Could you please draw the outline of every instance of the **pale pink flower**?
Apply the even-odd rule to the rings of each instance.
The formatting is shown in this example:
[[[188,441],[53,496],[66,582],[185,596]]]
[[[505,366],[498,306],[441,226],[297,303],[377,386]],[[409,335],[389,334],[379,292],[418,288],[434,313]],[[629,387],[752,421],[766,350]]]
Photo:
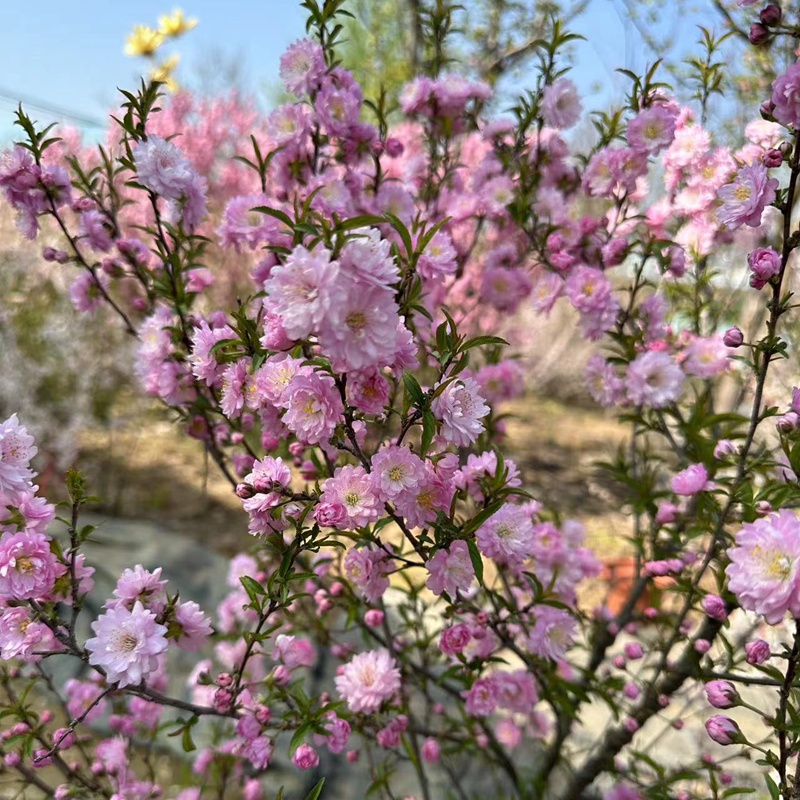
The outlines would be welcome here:
[[[292,635],[279,634],[276,638],[272,653],[273,660],[278,661],[291,670],[296,668],[313,666],[316,660],[316,652],[310,640],[303,638],[299,639]]]
[[[371,414],[383,414],[389,401],[390,389],[388,381],[377,368],[348,373],[347,390],[348,403],[364,413]]]
[[[397,282],[399,278],[399,269],[391,253],[391,244],[387,239],[382,239],[378,230],[373,228],[360,228],[351,232],[353,237],[347,241],[340,253],[339,260],[342,271],[354,279],[386,288]]]
[[[683,358],[681,365],[683,371],[690,375],[706,379],[716,377],[726,371],[730,363],[728,349],[720,335],[709,337],[697,337],[692,340],[683,351]]]
[[[30,461],[37,454],[38,450],[34,443],[34,438],[29,433],[25,426],[20,425],[16,414],[0,423],[0,496],[13,492],[26,490],[35,474],[30,468]]]
[[[543,93],[542,104],[542,114],[546,125],[556,128],[567,129],[575,125],[580,117],[582,106],[577,88],[573,82],[566,78],[560,78],[546,87]]]
[[[344,561],[345,571],[352,582],[362,593],[367,601],[371,603],[376,603],[389,587],[390,583],[388,574],[393,571],[395,564],[382,549],[369,547],[359,548],[353,548],[348,551]]]
[[[431,591],[438,595],[446,592],[451,598],[455,598],[458,591],[465,593],[469,590],[475,575],[467,543],[462,540],[453,541],[448,550],[443,548],[438,550],[426,564],[429,575],[426,585]]]
[[[152,191],[168,199],[176,200],[185,194],[187,185],[193,180],[194,170],[189,162],[176,145],[157,136],[151,135],[147,140],[137,143],[133,149],[133,155],[136,166],[136,181]]]
[[[480,393],[477,383],[471,378],[459,378],[449,382],[433,401],[430,408],[441,424],[441,435],[444,440],[457,446],[464,447],[471,445],[484,430],[484,425],[480,420],[490,412]]]
[[[185,601],[176,605],[172,623],[176,630],[176,644],[180,649],[190,652],[198,652],[206,642],[207,638],[213,631],[210,620],[205,614],[197,603],[193,601]],[[172,635],[172,627],[170,627],[170,635]]]
[[[764,208],[774,202],[778,185],[778,179],[769,178],[767,169],[760,161],[741,167],[732,182],[721,187],[717,194],[722,203],[717,212],[718,221],[729,229],[736,229],[743,224],[753,227],[760,226]]]
[[[114,598],[108,600],[105,607],[110,609],[121,605],[130,611],[138,601],[147,609],[159,614],[165,609],[167,602],[167,597],[165,589],[167,581],[161,579],[162,567],[157,568],[153,571],[146,570],[141,564],[137,564],[133,569],[125,569],[119,578],[113,594]]]
[[[575,618],[566,610],[552,606],[540,605],[533,609],[534,622],[527,641],[528,648],[533,654],[545,659],[559,660],[563,659],[574,640],[577,624]]]
[[[386,649],[375,650],[358,654],[349,662],[341,667],[335,681],[337,691],[346,702],[350,711],[370,714],[376,712],[384,702],[394,696],[401,689],[401,676],[395,660]]]
[[[671,485],[672,490],[677,494],[683,496],[692,496],[707,490],[713,485],[708,480],[708,472],[703,464],[698,463],[690,466],[673,477]]]
[[[621,401],[624,396],[624,383],[613,364],[607,361],[600,355],[596,354],[588,361],[584,374],[588,391],[592,398],[602,406],[608,408],[612,407]]]
[[[375,454],[372,459],[370,476],[374,489],[382,501],[392,500],[403,493],[414,493],[422,483],[426,475],[423,463],[407,446],[398,446],[393,444],[382,449]]]
[[[303,442],[307,444],[327,443],[342,420],[344,409],[341,398],[333,379],[329,376],[314,372],[310,374],[297,374],[289,382],[281,404],[286,410],[282,422]]]
[[[287,90],[299,96],[312,93],[318,88],[325,73],[325,63],[323,51],[319,44],[308,39],[302,39],[293,43],[280,58],[280,76]]]
[[[634,150],[651,154],[656,154],[670,145],[675,137],[675,111],[663,105],[654,105],[642,111],[627,124],[627,142]]]
[[[350,372],[367,368],[389,366],[393,362],[396,349],[395,334],[399,320],[399,312],[392,289],[370,283],[361,283],[340,278],[336,286],[336,298],[319,326],[319,343],[336,370]]]
[[[763,615],[770,624],[779,624],[788,610],[796,619],[800,614],[800,523],[794,514],[787,509],[745,524],[735,537],[735,546],[728,549],[729,564],[726,569],[729,589],[734,593],[743,608]]]
[[[89,663],[103,668],[106,672],[106,679],[109,684],[117,684],[121,687],[139,684],[158,668],[158,656],[166,652],[168,645],[165,635],[168,629],[164,626],[156,623],[156,615],[144,608],[138,600],[131,611],[120,605],[110,609],[96,620],[91,626],[96,635],[86,641],[86,647],[90,654]]]
[[[373,487],[370,477],[362,466],[343,466],[336,469],[333,477],[326,480],[320,500],[324,503],[339,503],[343,505],[347,516],[345,521],[337,527],[347,530],[352,530],[359,527],[363,527],[376,520],[381,512],[381,502]]]
[[[486,521],[476,532],[477,544],[483,554],[504,564],[517,565],[531,555],[534,535],[533,525],[529,514],[520,506],[507,504]]]
[[[53,638],[46,624],[32,621],[28,607],[18,606],[17,607],[3,608],[0,614],[0,656],[3,660],[18,659],[27,660],[33,648],[42,649],[41,642]]]
[[[498,688],[490,676],[486,678],[480,678],[475,681],[469,690],[461,693],[465,700],[465,709],[468,714],[479,717],[489,715],[494,711],[497,706],[498,694]]]
[[[684,374],[667,353],[656,351],[647,351],[637,356],[628,366],[626,386],[628,399],[634,404],[655,408],[663,408],[675,402],[680,396],[684,381]]]
[[[791,66],[773,82],[771,99],[773,106],[772,115],[779,123],[800,130],[800,64],[796,63]]]
[[[45,598],[53,591],[56,580],[66,572],[67,567],[57,559],[50,549],[50,538],[40,533],[19,532],[15,533],[7,532],[0,537],[0,600],[23,600]]]
[[[274,267],[263,287],[269,296],[264,300],[265,308],[279,317],[287,334],[294,339],[301,339],[318,330],[340,298],[336,285],[339,274],[339,263],[331,260],[331,252],[323,247],[317,247],[312,251],[298,245],[287,258],[285,264]]]
[[[218,342],[228,339],[232,340],[237,338],[232,328],[228,324],[213,328],[203,319],[192,335],[192,351],[189,358],[193,374],[201,381],[205,382],[209,386],[218,384],[221,380],[225,367],[219,363],[211,350]]]

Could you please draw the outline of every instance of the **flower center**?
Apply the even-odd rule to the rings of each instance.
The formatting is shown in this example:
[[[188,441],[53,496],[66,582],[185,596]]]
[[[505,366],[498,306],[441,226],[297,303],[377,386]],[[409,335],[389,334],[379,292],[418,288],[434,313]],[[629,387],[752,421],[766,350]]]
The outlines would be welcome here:
[[[749,187],[745,186],[738,186],[734,191],[734,196],[737,200],[741,201],[745,201],[749,199],[751,195],[751,191]]]
[[[16,566],[18,571],[24,573],[28,573],[33,572],[35,567],[34,563],[30,557],[26,556],[23,556],[16,559]]]
[[[354,507],[358,505],[360,501],[360,495],[352,491],[347,493],[345,497],[345,503],[349,506]]]

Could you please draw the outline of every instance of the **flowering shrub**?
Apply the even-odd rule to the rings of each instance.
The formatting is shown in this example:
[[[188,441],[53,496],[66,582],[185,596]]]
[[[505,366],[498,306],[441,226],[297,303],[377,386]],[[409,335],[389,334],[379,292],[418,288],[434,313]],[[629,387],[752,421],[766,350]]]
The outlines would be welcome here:
[[[25,139],[3,157],[0,186],[28,237],[54,222],[64,241],[44,257],[75,271],[85,310],[104,304],[138,342],[134,369],[147,393],[161,399],[214,459],[243,505],[254,547],[230,562],[228,594],[217,609],[203,609],[142,564],[126,569],[96,614],[87,600],[94,570],[82,552],[94,529],[79,520],[90,497],[79,473],[68,473],[70,512],[57,533],[54,507],[36,493],[33,438],[15,414],[0,425],[0,647],[7,724],[0,740],[5,767],[48,796],[117,798],[274,795],[269,765],[282,758],[311,775],[309,798],[317,798],[339,762],[361,762],[372,792],[393,798],[413,773],[418,797],[723,798],[751,792],[711,751],[673,763],[650,755],[645,734],[659,718],[680,729],[677,701],[688,687],[704,685],[709,706],[763,718],[767,729],[706,711],[709,741],[734,748],[737,760],[758,756],[771,798],[796,797],[798,635],[774,633],[798,614],[799,389],[778,405],[767,404],[767,377],[788,350],[780,330],[794,310],[788,276],[798,239],[791,220],[800,165],[794,68],[781,77],[739,152],[714,145],[691,109],[678,106],[652,71],[633,78],[628,107],[596,117],[597,143],[590,152],[573,156],[563,130],[579,120],[581,99],[559,65],[559,50],[573,38],[556,22],[539,45],[540,71],[509,119],[487,119],[488,86],[444,70],[442,48],[454,11],[443,4],[430,17],[431,68],[403,89],[400,122],[379,102],[369,103],[335,54],[341,0],[306,1],[313,37],[293,44],[281,60],[281,77],[298,99],[273,111],[245,155],[257,187],[229,200],[217,230],[204,232],[210,183],[158,120],[158,83],[124,95],[119,142],[91,166],[48,158],[53,139],[19,109]],[[500,447],[506,427],[497,406],[521,392],[520,368],[497,331],[525,303],[546,314],[557,302],[570,303],[598,351],[586,370],[587,392],[630,427],[629,441],[605,467],[624,492],[637,575],[620,610],[584,608],[580,584],[600,571],[582,525],[558,514],[558,497],[533,499]],[[207,258],[218,245],[251,257],[251,291],[230,309],[213,308]],[[718,266],[739,260],[765,310],[761,331],[743,332],[717,297],[728,281]],[[190,776],[157,777],[147,745],[176,735],[187,752],[201,744]],[[186,695],[169,687],[170,654],[198,653]],[[614,715],[607,731],[586,743],[585,712],[603,703]],[[60,683],[48,665],[61,660],[81,665],[79,676]],[[36,712],[37,690],[61,699],[60,714]],[[721,387],[732,380],[740,390],[732,408],[723,406]]]

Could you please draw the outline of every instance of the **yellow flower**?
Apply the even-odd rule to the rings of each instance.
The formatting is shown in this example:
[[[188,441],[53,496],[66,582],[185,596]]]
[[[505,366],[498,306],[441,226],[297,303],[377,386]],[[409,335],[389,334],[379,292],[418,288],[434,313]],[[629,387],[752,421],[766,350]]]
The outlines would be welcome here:
[[[151,56],[160,46],[164,40],[163,34],[145,25],[136,25],[126,41],[125,50],[126,55],[135,57],[140,56]]]
[[[165,84],[165,88],[172,93],[176,93],[179,87],[177,81],[173,78],[173,73],[179,62],[179,56],[176,54],[171,56],[151,70],[150,75],[151,80]]]
[[[184,17],[184,12],[180,9],[175,9],[171,15],[163,15],[159,17],[159,32],[166,37],[177,37],[194,28],[198,23],[197,19],[192,18],[188,19]]]

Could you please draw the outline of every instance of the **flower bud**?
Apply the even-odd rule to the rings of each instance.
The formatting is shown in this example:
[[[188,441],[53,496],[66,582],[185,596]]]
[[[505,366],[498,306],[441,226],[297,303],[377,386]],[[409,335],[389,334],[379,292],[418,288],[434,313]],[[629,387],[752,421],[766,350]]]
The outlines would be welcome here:
[[[744,338],[742,331],[736,326],[735,326],[728,329],[723,336],[723,343],[728,347],[733,348],[737,348],[742,345]]]
[[[720,460],[732,455],[734,455],[737,451],[736,445],[732,440],[724,439],[718,442],[714,450],[714,458]]]
[[[764,639],[756,639],[745,644],[745,650],[747,662],[752,665],[760,665],[766,662],[771,656],[771,652],[769,644]]]
[[[722,745],[727,745],[744,742],[744,738],[739,727],[736,722],[728,717],[717,715],[707,720],[705,724],[706,729],[711,739]]]
[[[756,503],[755,508],[756,512],[759,516],[763,517],[767,516],[772,513],[773,507],[770,502],[765,500],[761,500]]]
[[[694,643],[694,647],[695,651],[701,655],[703,655],[708,652],[711,647],[711,642],[706,639],[697,639]]]
[[[762,163],[768,168],[776,168],[782,165],[784,159],[783,154],[779,149],[772,148],[766,151],[762,156]]]
[[[762,23],[752,23],[748,36],[750,43],[757,46],[762,44],[769,39],[769,31]]]
[[[438,742],[433,737],[427,737],[423,743],[421,754],[423,760],[430,763],[438,762],[440,755],[440,747]]]
[[[773,114],[775,107],[773,101],[769,99],[762,102],[760,106],[760,111],[762,118],[773,121]]]
[[[239,483],[236,487],[236,495],[241,499],[248,499],[254,496],[256,492],[255,491],[254,487],[249,484],[245,483]]]
[[[734,686],[730,681],[724,680],[714,680],[705,685],[706,694],[709,702],[713,707],[720,709],[727,709],[735,706],[739,704],[740,700],[739,696]]]
[[[708,595],[702,599],[701,605],[706,614],[712,619],[722,622],[727,619],[727,609],[724,601],[719,595]]]
[[[367,626],[371,628],[379,627],[383,623],[384,617],[384,612],[378,609],[369,609],[364,616],[364,621]]]
[[[781,21],[782,15],[782,11],[781,7],[775,4],[769,4],[760,12],[759,17],[762,24],[768,27],[776,26]]]

